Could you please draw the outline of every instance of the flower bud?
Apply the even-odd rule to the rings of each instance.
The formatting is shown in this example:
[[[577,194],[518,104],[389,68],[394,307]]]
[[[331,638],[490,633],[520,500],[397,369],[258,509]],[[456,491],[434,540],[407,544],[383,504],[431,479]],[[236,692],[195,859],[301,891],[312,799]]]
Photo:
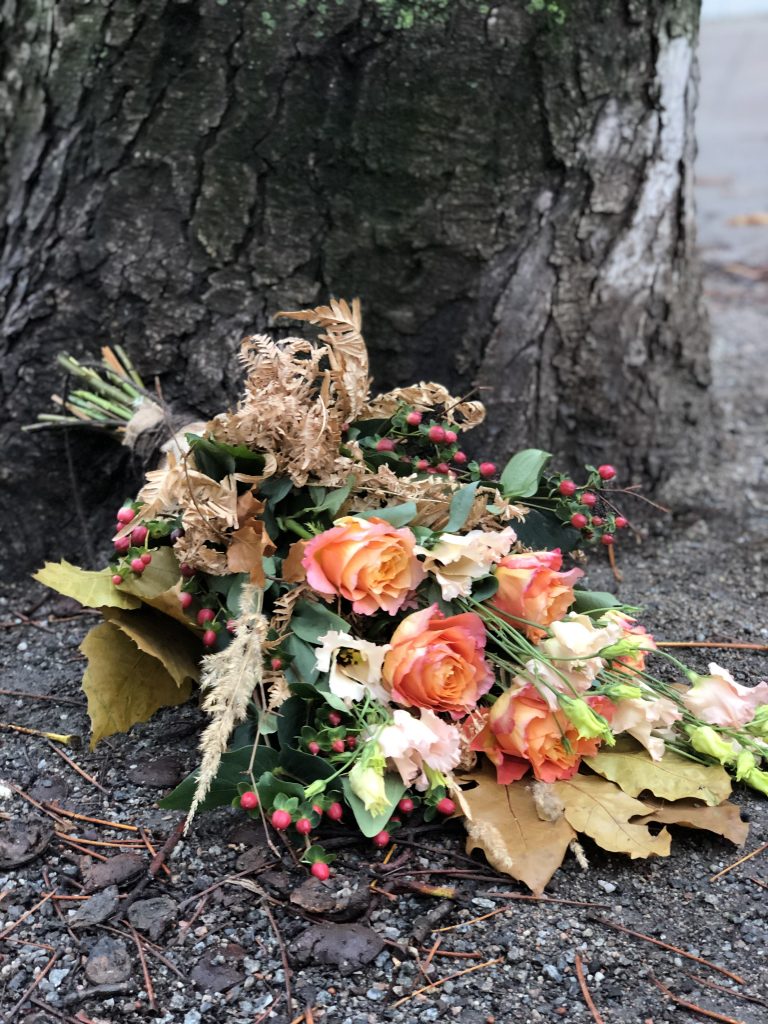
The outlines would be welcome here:
[[[384,813],[390,806],[385,789],[383,767],[379,768],[373,765],[364,766],[362,761],[357,761],[349,773],[349,782],[351,790],[363,803],[366,810],[374,816]]]
[[[325,780],[319,779],[313,782],[306,787],[304,793],[304,798],[308,801],[324,792],[325,788]]]
[[[742,750],[738,755],[736,762],[736,766],[735,773],[737,781],[744,781],[753,770],[757,768],[757,764],[754,756],[749,750]]]
[[[758,707],[751,722],[747,724],[746,729],[752,734],[764,739],[768,739],[768,705],[763,705]]]
[[[628,699],[638,699],[643,697],[645,691],[641,687],[627,683],[612,683],[605,687],[603,691],[608,698],[614,701]]]
[[[606,719],[601,715],[595,712],[583,699],[570,697],[564,694],[558,694],[559,703],[568,718],[578,731],[579,737],[583,739],[594,738],[599,738],[610,746],[615,745],[615,738]]]
[[[754,768],[746,774],[744,781],[753,788],[768,796],[768,772]]]
[[[696,751],[712,757],[722,764],[732,763],[736,758],[736,753],[732,745],[724,740],[712,727],[703,725],[689,729],[689,736],[691,744]]]

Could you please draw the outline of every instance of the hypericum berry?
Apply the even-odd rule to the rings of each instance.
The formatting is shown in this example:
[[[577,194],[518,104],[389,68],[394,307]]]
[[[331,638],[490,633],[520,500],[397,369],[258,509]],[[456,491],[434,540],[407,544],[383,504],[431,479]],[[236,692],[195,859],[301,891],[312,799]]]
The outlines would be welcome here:
[[[134,573],[139,574],[143,573],[145,568],[145,564],[141,558],[138,557],[131,560],[130,565],[131,569]]]
[[[185,562],[181,563],[179,567],[182,577],[189,579],[195,575],[195,570],[192,566]]]
[[[357,745],[357,737],[354,735],[348,735],[346,738],[346,745],[347,749],[354,749]]]
[[[297,820],[295,824],[296,831],[303,835],[308,835],[312,830],[312,824],[309,818],[303,817]]]
[[[213,630],[208,629],[203,634],[202,641],[205,647],[212,647],[216,644],[217,640],[217,633]]]
[[[381,438],[376,445],[376,450],[381,452],[382,451],[393,451],[395,447],[395,443],[392,439],[388,438]]]
[[[569,497],[575,494],[577,488],[575,483],[572,480],[566,479],[560,482],[558,486],[559,493],[565,497]]]
[[[245,791],[240,798],[240,806],[245,810],[253,810],[257,808],[259,804],[259,798],[257,793],[253,791]]]
[[[179,594],[179,602],[183,610],[187,610],[192,604],[194,599],[192,593],[184,591]]]
[[[425,459],[422,458],[417,460],[414,464],[414,468],[418,471],[426,471],[429,467],[429,462]]]
[[[405,417],[407,424],[411,426],[417,426],[421,423],[423,418],[422,413],[417,410],[411,410]]]
[[[615,540],[614,535],[610,534],[604,534],[601,538],[602,544],[608,547],[613,545]]]
[[[439,425],[432,425],[428,431],[428,436],[429,440],[435,443],[443,443],[446,438],[446,433],[444,428]]]
[[[586,506],[591,508],[596,504],[597,500],[597,496],[593,493],[588,491],[583,493],[580,497],[580,502]]]
[[[468,457],[464,451],[458,450],[452,457],[452,461],[459,465],[463,465],[467,463]]]
[[[491,462],[482,462],[479,466],[479,471],[480,475],[487,478],[492,477],[496,474],[497,468],[495,464]]]
[[[184,536],[184,532],[181,528],[176,528],[170,532],[170,540],[173,545],[178,540],[183,536]]]
[[[234,634],[236,630],[237,624],[237,620],[233,618],[229,618],[226,623],[226,629],[229,633]]]
[[[445,444],[454,444],[458,439],[458,435],[454,430],[447,429],[445,432]]]
[[[455,812],[456,806],[453,800],[447,797],[443,797],[435,806],[437,812],[446,816],[451,815]]]
[[[373,836],[372,841],[375,846],[382,848],[388,846],[391,840],[391,837],[388,831],[383,830]]]
[[[598,474],[602,480],[612,480],[616,475],[616,470],[611,464],[605,464],[598,467]]]
[[[132,530],[130,535],[132,543],[138,546],[143,545],[148,534],[148,530],[146,526],[142,525],[139,525]]]
[[[320,752],[320,745],[315,741],[310,741],[307,746],[308,751],[313,755],[318,755]]]
[[[113,585],[118,586],[123,583],[123,578],[120,574],[116,574],[112,576],[112,581]]]
[[[570,522],[573,527],[577,529],[582,529],[588,525],[588,519],[584,514],[576,512],[570,517]]]
[[[116,514],[117,521],[124,525],[132,522],[136,515],[136,512],[131,507],[121,507]]]
[[[415,807],[413,800],[409,797],[403,797],[398,804],[398,808],[402,813],[407,814],[412,813]]]
[[[152,555],[148,552],[144,552],[140,557],[145,566],[150,564],[152,560]]]
[[[271,667],[274,671],[280,671],[283,667],[283,663],[282,659],[278,657],[272,658],[270,663]]]
[[[435,467],[438,473],[444,475],[448,474],[450,472],[450,468],[447,463],[441,462]]]
[[[327,809],[326,813],[329,818],[334,821],[340,821],[343,816],[343,806],[338,802],[334,802]]]
[[[331,744],[331,748],[334,752],[339,753],[343,753],[345,750],[345,741],[342,739],[334,739]]]
[[[310,870],[312,875],[319,880],[324,881],[328,879],[330,875],[330,867],[324,862],[318,861],[313,863]]]
[[[273,811],[271,817],[271,823],[274,828],[281,831],[287,829],[290,825],[292,821],[291,814],[285,810],[280,809]]]
[[[591,524],[597,527],[603,525],[605,521],[604,518],[598,515],[596,515],[591,517]]]
[[[328,715],[328,720],[330,724],[334,727],[341,725],[342,717],[340,713],[334,710],[331,710]]]
[[[628,521],[625,517],[621,516],[617,516],[615,519],[615,525],[617,529],[621,529],[625,528],[629,525]]]
[[[323,813],[322,807],[318,804],[312,804],[312,811],[320,817],[322,817]]]
[[[115,551],[119,554],[123,554],[128,551],[131,545],[130,537],[127,536],[118,538],[113,542]]]
[[[201,626],[213,621],[215,618],[215,614],[213,610],[209,608],[201,608],[198,612],[196,617],[197,623]]]

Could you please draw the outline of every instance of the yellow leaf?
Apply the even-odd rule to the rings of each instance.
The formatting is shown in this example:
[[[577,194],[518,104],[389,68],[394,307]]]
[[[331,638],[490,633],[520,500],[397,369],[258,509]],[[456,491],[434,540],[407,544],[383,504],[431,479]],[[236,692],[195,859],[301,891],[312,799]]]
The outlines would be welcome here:
[[[560,866],[570,843],[575,837],[575,831],[562,816],[553,821],[540,819],[529,784],[520,781],[505,787],[498,784],[492,771],[484,770],[462,780],[477,782],[476,788],[462,791],[473,817],[463,819],[468,832],[467,853],[480,848],[494,868],[521,881],[537,895],[541,894],[549,881]]]
[[[148,609],[139,611],[127,612],[117,609],[104,609],[104,617],[124,632],[143,652],[160,661],[177,685],[182,685],[186,680],[199,681],[199,660],[201,653],[200,643],[190,632],[171,620]]]
[[[125,578],[119,589],[144,600],[150,600],[155,598],[174,587],[180,578],[179,564],[172,547],[163,547],[152,551],[152,561],[139,576],[131,573]]]
[[[680,800],[670,804],[652,801],[644,801],[647,805],[652,804],[654,808],[651,812],[636,820],[637,824],[646,824],[651,821],[663,824],[674,824],[696,829],[711,831],[722,836],[739,846],[745,842],[749,831],[749,825],[741,819],[740,810],[738,806],[727,801],[717,806],[704,806],[688,800]]]
[[[667,751],[661,761],[653,761],[646,750],[633,742],[622,741],[612,749],[602,750],[592,757],[584,758],[585,763],[594,771],[615,783],[628,795],[637,796],[645,790],[662,799],[672,801],[687,798],[694,798],[712,806],[720,805],[731,794],[731,781],[726,771],[720,765],[706,766],[690,760],[672,751]]]
[[[108,567],[98,572],[84,570],[63,560],[58,563],[46,562],[45,566],[33,575],[34,579],[64,595],[74,599],[84,606],[94,608],[108,606],[120,608],[138,608],[141,602],[130,593],[126,593],[123,587],[116,587],[112,582],[113,572]]]
[[[83,687],[88,700],[88,711],[92,725],[91,750],[104,737],[129,730],[134,724],[148,720],[160,707],[180,705],[190,697],[192,683],[186,682],[178,686],[159,661],[139,649],[134,642],[113,623],[104,622],[91,629],[80,648],[89,661],[83,680]]]
[[[563,805],[565,818],[573,828],[588,835],[602,848],[609,851],[627,853],[633,859],[655,855],[666,856],[670,853],[670,836],[666,828],[653,837],[645,824],[630,823],[630,819],[648,813],[648,805],[627,795],[617,786],[602,778],[577,774],[569,780],[553,783],[554,792]]]
[[[166,591],[152,598],[145,598],[143,603],[145,607],[151,607],[182,624],[186,629],[194,634],[202,635],[202,629],[197,624],[194,618],[184,611],[179,601],[180,589],[178,585],[171,590]]]

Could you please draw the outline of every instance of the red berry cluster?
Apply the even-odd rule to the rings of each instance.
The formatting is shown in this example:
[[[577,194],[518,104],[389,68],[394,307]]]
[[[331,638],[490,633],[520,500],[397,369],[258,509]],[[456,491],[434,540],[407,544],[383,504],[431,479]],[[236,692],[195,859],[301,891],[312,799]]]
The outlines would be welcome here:
[[[356,748],[359,736],[345,725],[343,717],[337,710],[330,710],[321,714],[316,722],[315,727],[305,727],[302,731],[302,741],[307,751],[314,756],[327,755],[332,758],[336,755],[342,755]]]
[[[113,565],[114,571],[112,578],[112,584],[119,587],[130,574],[141,575],[152,560],[152,553],[148,550],[149,528],[140,523],[129,532],[113,541],[115,552],[118,557]],[[134,521],[137,513],[135,508],[129,504],[119,509],[116,516],[116,531],[120,531]]]
[[[559,499],[555,510],[561,519],[582,532],[585,540],[599,540],[604,546],[609,547],[614,543],[616,531],[627,527],[629,523],[625,517],[617,514],[601,494],[603,484],[616,478],[616,469],[607,463],[596,468],[588,466],[589,477],[584,485],[578,485],[568,477],[557,480],[553,495]]]
[[[321,847],[310,845],[308,837],[319,825],[324,814],[333,821],[339,821],[344,813],[340,803],[332,798],[321,798],[311,803],[301,803],[297,797],[277,794],[272,802],[272,806],[266,815],[266,819],[276,831],[285,832],[293,826],[294,830],[302,839],[306,845],[305,855],[302,859],[309,864],[312,875],[322,881],[327,880],[330,874],[329,862],[333,857],[329,857]],[[261,816],[261,801],[257,791],[250,789],[243,789],[236,800],[240,807],[252,817]]]
[[[474,479],[496,477],[497,469],[495,463],[470,461],[469,456],[458,446],[459,436],[453,425],[435,418],[425,420],[423,411],[404,406],[393,417],[385,435],[372,440],[371,444],[377,452],[392,453],[402,462],[411,463],[416,472],[443,475],[451,477],[462,476]]]

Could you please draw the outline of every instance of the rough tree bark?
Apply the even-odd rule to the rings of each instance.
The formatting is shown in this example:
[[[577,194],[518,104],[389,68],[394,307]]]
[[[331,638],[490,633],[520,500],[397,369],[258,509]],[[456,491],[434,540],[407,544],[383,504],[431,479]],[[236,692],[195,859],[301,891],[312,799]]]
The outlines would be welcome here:
[[[71,498],[62,439],[17,433],[59,384],[52,358],[63,347],[82,357],[109,341],[124,343],[148,378],[159,374],[166,396],[202,413],[217,411],[237,392],[236,347],[243,332],[266,328],[272,312],[337,296],[361,295],[377,383],[385,387],[435,377],[462,393],[479,384],[490,413],[482,450],[498,454],[533,443],[574,462],[608,458],[654,483],[684,450],[689,460],[709,421],[707,341],[692,245],[692,121],[695,98],[696,0],[563,0],[563,27],[526,11],[526,0],[262,0],[4,0],[0,126],[5,158],[0,175],[0,301],[2,305],[2,390],[10,419],[2,428],[6,571],[24,571],[46,554],[84,552]],[[75,467],[89,507],[129,491],[109,443],[77,440]]]

